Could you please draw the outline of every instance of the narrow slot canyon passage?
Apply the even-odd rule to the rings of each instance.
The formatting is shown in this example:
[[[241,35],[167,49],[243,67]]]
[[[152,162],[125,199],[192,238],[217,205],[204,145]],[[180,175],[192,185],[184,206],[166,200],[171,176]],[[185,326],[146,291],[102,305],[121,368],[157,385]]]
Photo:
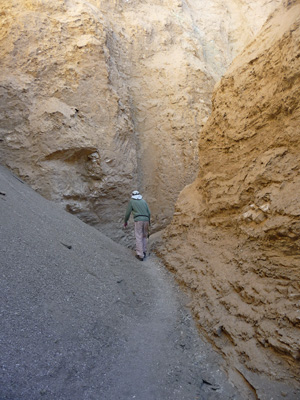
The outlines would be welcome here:
[[[300,0],[55,0],[14,0],[0,2],[0,128],[1,363],[0,400],[68,399],[209,400],[300,400]],[[139,190],[151,209],[150,256],[141,263],[134,258],[134,235],[132,218],[127,230],[123,228],[125,210],[133,190]]]
[[[1,276],[1,359],[0,400],[20,399],[25,400],[45,399],[94,400],[138,399],[142,400],[245,399],[229,380],[224,371],[224,361],[200,335],[187,308],[187,299],[174,281],[172,277],[152,254],[142,263],[135,259],[132,251],[116,243],[40,196],[2,166],[0,170]]]

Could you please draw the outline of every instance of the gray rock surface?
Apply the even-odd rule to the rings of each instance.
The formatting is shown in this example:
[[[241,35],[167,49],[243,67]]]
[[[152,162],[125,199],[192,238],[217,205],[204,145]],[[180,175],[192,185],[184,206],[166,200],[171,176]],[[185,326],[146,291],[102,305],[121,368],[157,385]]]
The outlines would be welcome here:
[[[1,313],[0,360],[0,399],[21,400],[51,399],[60,400],[94,400],[139,399],[147,400],[236,399],[241,398],[222,370],[222,359],[200,337],[184,304],[185,298],[166,271],[152,256],[142,263],[135,259],[132,252],[110,240],[99,232],[40,196],[6,169],[0,166],[1,279],[0,288]]]

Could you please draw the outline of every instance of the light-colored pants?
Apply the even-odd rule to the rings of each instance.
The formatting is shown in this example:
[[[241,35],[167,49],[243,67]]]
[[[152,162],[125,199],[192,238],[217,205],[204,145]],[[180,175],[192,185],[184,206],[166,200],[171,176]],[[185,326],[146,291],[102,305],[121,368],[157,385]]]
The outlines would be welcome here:
[[[136,221],[135,223],[135,227],[136,247],[136,252],[138,256],[143,257],[144,257],[144,253],[146,253],[147,247],[147,240],[148,236],[149,222],[147,221]]]

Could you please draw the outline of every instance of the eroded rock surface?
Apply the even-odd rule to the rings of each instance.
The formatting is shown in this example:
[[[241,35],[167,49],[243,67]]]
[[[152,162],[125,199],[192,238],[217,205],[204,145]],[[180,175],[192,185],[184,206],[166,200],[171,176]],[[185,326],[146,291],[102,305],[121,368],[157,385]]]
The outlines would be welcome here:
[[[258,2],[254,1],[188,1],[170,0],[162,1],[63,1],[15,0],[0,4],[1,27],[0,37],[1,74],[0,78],[1,100],[1,144],[0,161],[17,173],[48,199],[55,200],[87,222],[96,226],[116,239],[122,235],[118,229],[124,212],[124,206],[132,189],[141,189],[147,198],[154,216],[154,228],[159,229],[171,219],[174,203],[181,189],[194,179],[198,170],[198,143],[199,133],[211,110],[211,95],[214,84],[224,72],[233,58],[255,34],[272,10],[279,4],[279,0]]]
[[[179,278],[194,294],[192,306],[202,328],[235,368],[233,372],[243,376],[256,391],[258,399],[283,398],[295,399],[300,397],[299,365],[300,309],[300,221],[300,173],[300,110],[299,106],[300,90],[300,1],[285,1],[283,6],[265,25],[262,31],[234,62],[214,91],[212,114],[201,135],[199,147],[200,171],[197,179],[183,190],[177,203],[173,221],[166,231],[165,237],[166,245],[160,252]],[[283,382],[297,389],[280,388]],[[266,378],[278,382],[266,384],[262,381]]]

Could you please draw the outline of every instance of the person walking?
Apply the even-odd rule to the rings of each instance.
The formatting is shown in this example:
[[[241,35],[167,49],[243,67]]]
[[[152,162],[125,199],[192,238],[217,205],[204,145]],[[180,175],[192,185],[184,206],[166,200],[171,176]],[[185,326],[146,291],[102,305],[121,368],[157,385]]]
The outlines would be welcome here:
[[[134,190],[131,195],[131,199],[128,204],[125,215],[124,222],[124,228],[127,228],[127,223],[132,212],[134,220],[135,226],[136,248],[136,258],[143,261],[146,256],[147,246],[147,241],[151,214],[147,203],[139,192],[139,191]]]

